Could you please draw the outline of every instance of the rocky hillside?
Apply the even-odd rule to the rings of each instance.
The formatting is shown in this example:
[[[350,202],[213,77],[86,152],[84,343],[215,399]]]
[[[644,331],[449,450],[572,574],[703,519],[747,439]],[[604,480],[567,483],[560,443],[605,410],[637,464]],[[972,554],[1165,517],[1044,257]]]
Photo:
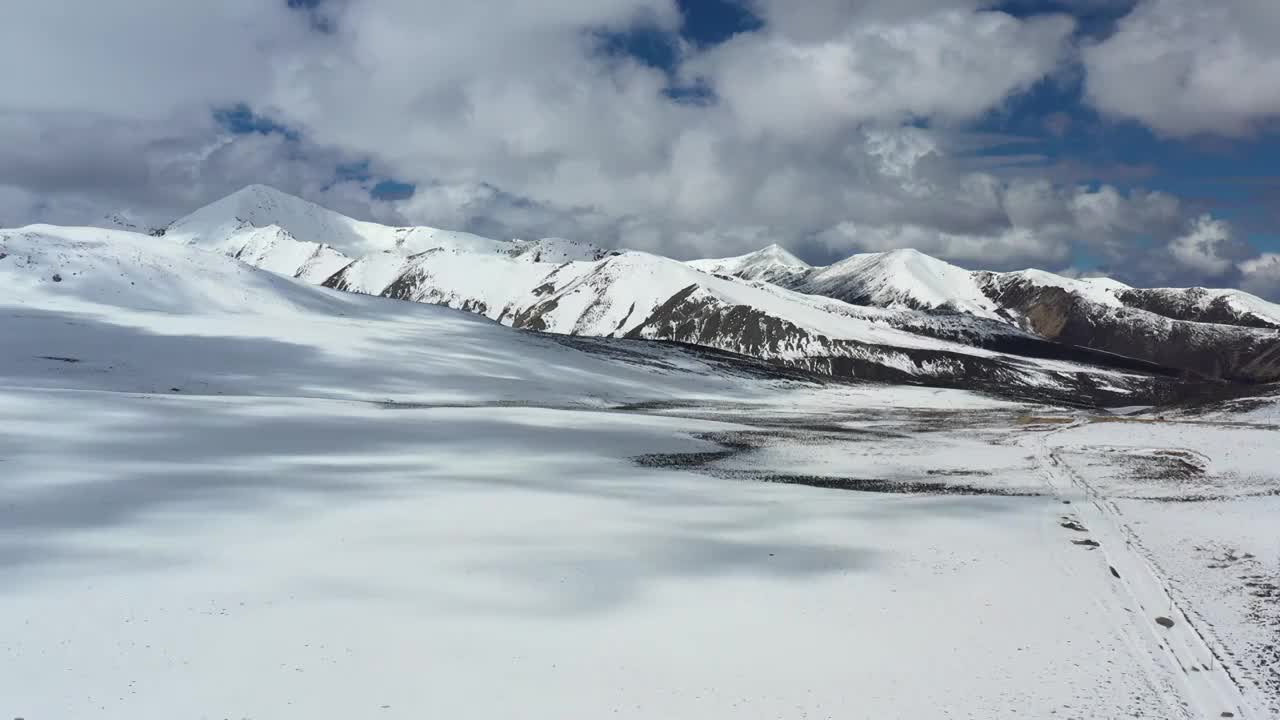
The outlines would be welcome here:
[[[1073,279],[1033,270],[1014,273],[972,272],[912,250],[856,255],[828,267],[812,267],[777,245],[739,257],[683,263],[647,253],[610,251],[593,244],[554,238],[530,241],[505,241],[427,227],[393,227],[352,219],[264,186],[252,186],[174,223],[164,232],[167,239],[220,252],[257,267],[335,289],[458,308],[522,329],[579,336],[644,338],[689,343],[836,374],[954,383],[979,379],[1030,386],[1080,387],[1079,376],[1107,374],[1107,379],[1090,385],[1123,394],[1139,374],[1257,382],[1280,379],[1280,330],[1271,324],[1268,303],[1234,291],[1141,291],[1107,279]]]
[[[1107,278],[1070,278],[1036,270],[1002,273],[969,271],[910,249],[857,255],[827,267],[771,267],[765,255],[693,262],[696,267],[735,271],[743,277],[765,275],[774,283],[800,292],[825,296],[862,306],[922,310],[933,316],[960,315],[1018,329],[1053,344],[1130,358],[1195,376],[1245,382],[1272,382],[1280,380],[1280,307],[1238,290],[1172,289],[1136,289]],[[1043,352],[1042,347],[989,330],[960,341],[1016,354]]]

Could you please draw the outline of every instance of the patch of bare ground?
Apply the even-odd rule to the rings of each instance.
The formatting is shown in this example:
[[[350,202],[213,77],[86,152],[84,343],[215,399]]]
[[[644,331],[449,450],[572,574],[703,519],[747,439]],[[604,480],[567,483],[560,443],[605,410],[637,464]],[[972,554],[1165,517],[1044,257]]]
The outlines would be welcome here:
[[[794,473],[723,466],[719,463],[780,441],[793,445],[829,445],[835,442],[864,442],[877,440],[877,434],[842,427],[820,426],[824,429],[816,432],[807,428],[792,428],[785,431],[748,431],[698,434],[697,438],[718,444],[723,449],[700,452],[650,454],[633,457],[631,461],[646,467],[690,470],[721,479],[802,485],[821,488],[864,492],[898,494],[1026,496],[1038,496],[1042,493],[1017,489],[984,486],[950,480],[954,477],[985,477],[992,473],[983,470],[951,469],[925,471],[925,477],[883,478]]]
[[[1222,593],[1241,596],[1247,607],[1247,618],[1258,630],[1255,636],[1246,640],[1240,645],[1226,649],[1227,656],[1235,660],[1238,667],[1246,668],[1251,680],[1272,697],[1280,700],[1280,570],[1261,561],[1253,554],[1236,547],[1218,544],[1195,545],[1192,550],[1204,560],[1207,569],[1216,573],[1222,578],[1220,584]]]
[[[1088,417],[1088,421],[1092,423],[1102,424],[1113,423],[1138,424],[1157,424],[1169,422],[1165,417],[1144,417],[1112,416],[1100,415]]]
[[[1075,418],[1068,416],[1046,416],[1024,415],[1018,417],[1015,422],[1019,425],[1025,426],[1032,425],[1066,425],[1075,422]]]

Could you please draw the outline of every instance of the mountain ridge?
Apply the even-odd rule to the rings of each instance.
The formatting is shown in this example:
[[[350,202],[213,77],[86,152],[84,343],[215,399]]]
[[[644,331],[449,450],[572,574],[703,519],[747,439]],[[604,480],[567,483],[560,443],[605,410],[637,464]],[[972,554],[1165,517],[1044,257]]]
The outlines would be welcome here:
[[[1130,363],[1087,363],[1084,358],[1018,357],[933,338],[898,325],[899,312],[849,306],[835,300],[800,295],[779,287],[711,276],[667,258],[626,252],[597,262],[581,261],[553,267],[582,266],[556,284],[560,294],[552,307],[539,307],[523,321],[506,324],[535,330],[537,318],[564,332],[557,341],[607,355],[616,352],[635,357],[635,342],[683,345],[704,358],[726,350],[725,358],[742,357],[740,366],[773,367],[778,378],[795,377],[794,370],[818,376],[973,390],[1020,400],[1087,406],[1164,402],[1188,397],[1221,397],[1221,388],[1211,383],[1189,386]],[[0,287],[6,287],[6,306],[19,309],[14,317],[81,317],[83,322],[57,323],[63,335],[74,336],[76,326],[101,329],[145,317],[149,332],[206,338],[200,342],[244,347],[243,338],[219,333],[249,327],[265,342],[313,331],[293,325],[305,316],[321,321],[327,333],[360,326],[366,316],[422,315],[409,307],[397,312],[392,301],[333,291],[248,265],[224,254],[127,231],[46,226],[0,231]],[[612,324],[633,314],[628,288],[609,281],[612,272],[638,282],[638,266],[664,272],[684,268],[649,296],[655,303],[683,280],[694,279],[636,322]],[[523,263],[505,256],[478,256],[439,250],[418,257],[487,258],[517,266]],[[572,334],[606,336],[581,323],[616,328],[605,337],[572,338]],[[667,352],[657,348],[650,354],[660,371]],[[438,350],[468,362],[441,338]],[[597,307],[599,288],[612,292],[605,307]],[[234,376],[207,379],[224,390]],[[477,307],[468,316],[471,322],[488,323]],[[554,312],[560,301],[571,307],[565,316]],[[342,338],[327,336],[326,342],[342,348]],[[160,374],[166,377],[181,375],[180,367]],[[251,318],[228,324],[216,318]],[[95,372],[114,372],[110,367],[95,365]],[[286,353],[287,341],[270,346]],[[60,346],[45,351],[60,356]],[[1025,340],[1055,347],[1024,335]]]
[[[777,244],[738,257],[682,262],[650,253],[608,250],[595,244],[562,239],[499,240],[429,227],[396,227],[356,220],[265,186],[250,186],[172,223],[161,241],[231,256],[250,266],[337,290],[445,306],[478,314],[511,327],[567,335],[664,340],[700,345],[810,370],[863,377],[886,376],[902,382],[961,383],[977,377],[1018,385],[1081,389],[1084,376],[1094,388],[1112,388],[1115,399],[1144,382],[1131,374],[1258,382],[1280,379],[1280,331],[1268,325],[1272,305],[1239,292],[1220,302],[1185,291],[1142,291],[1110,280],[1070,278],[1034,270],[1005,273],[966,270],[914,250],[858,254],[826,267],[812,267]],[[1207,316],[1228,322],[1199,322]]]
[[[856,254],[826,267],[813,267],[776,243],[749,254],[726,258],[687,261],[681,265],[708,275],[777,287],[803,295],[830,298],[850,306],[900,312],[893,322],[934,339],[1034,357],[1056,354],[1023,337],[1119,356],[1194,375],[1252,382],[1280,380],[1280,307],[1239,291],[1143,290],[1106,278],[1073,278],[1033,269],[1006,273],[967,270],[913,249]],[[170,239],[209,247],[263,268],[337,289],[447,305],[518,327],[569,334],[619,336],[631,332],[692,282],[670,280],[682,274],[675,261],[649,254],[607,250],[597,245],[558,238],[507,241],[427,227],[395,227],[351,218],[263,185],[252,185],[176,221],[165,232]],[[582,266],[624,256],[651,258],[626,261],[649,285],[608,269]],[[949,324],[922,319],[911,312],[970,318]],[[804,315],[813,302],[793,299],[790,313]],[[743,347],[740,341],[722,337],[715,344],[723,350]],[[562,283],[578,275],[572,293]],[[768,294],[756,296],[754,302],[768,302]],[[603,308],[626,307],[613,315]],[[844,307],[836,313],[857,314]]]

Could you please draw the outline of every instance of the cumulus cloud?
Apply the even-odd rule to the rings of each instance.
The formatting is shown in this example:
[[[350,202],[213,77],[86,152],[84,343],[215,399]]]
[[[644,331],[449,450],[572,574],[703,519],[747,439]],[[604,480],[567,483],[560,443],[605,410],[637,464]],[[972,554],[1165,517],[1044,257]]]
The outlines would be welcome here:
[[[900,218],[879,224],[851,221],[840,223],[821,237],[834,254],[849,246],[862,251],[879,251],[910,246],[975,267],[1009,270],[1030,265],[1055,266],[1068,260],[1073,248],[1086,248],[1099,257],[1120,265],[1132,259],[1137,241],[1151,234],[1174,233],[1182,222],[1183,208],[1175,198],[1161,193],[1138,191],[1123,193],[1113,187],[1062,187],[1043,180],[1002,180],[979,173],[958,184],[971,190],[951,195],[938,192],[927,197],[929,205],[968,209],[973,215],[987,218],[965,232],[940,228],[964,226],[958,221],[923,226]]]
[[[1057,65],[1075,23],[1060,15],[1021,21],[1005,14],[964,9],[946,9],[889,19],[846,16],[828,26],[836,31],[819,34],[810,29],[798,37],[786,32],[744,33],[690,63],[686,71],[707,78],[748,135],[769,133],[787,137],[806,137],[846,129],[850,123],[924,116],[947,120],[969,118],[987,110],[1011,94],[1041,79]]]
[[[709,88],[715,101],[683,104],[666,95],[669,74],[627,57],[601,56],[589,30],[673,26],[679,21],[673,5],[649,1],[561,2],[506,18],[458,4],[350,1],[337,17],[327,53],[277,65],[274,92],[263,104],[318,141],[376,156],[397,175],[426,187],[427,197],[406,204],[404,212],[416,221],[441,222],[440,217],[491,230],[502,218],[533,223],[508,229],[516,235],[547,227],[611,234],[599,239],[685,256],[705,251],[709,238],[723,237],[725,253],[766,227],[774,240],[795,242],[852,219],[877,225],[906,222],[953,232],[975,233],[1002,227],[992,178],[967,175],[947,165],[946,140],[909,125],[915,118],[930,117],[944,124],[974,117],[1051,72],[1066,48],[1073,22],[1062,15],[1023,20],[964,1],[772,4],[759,6],[765,26],[707,50],[681,47],[677,81]],[[484,28],[490,42],[474,44],[465,28]],[[467,197],[464,206],[442,207],[448,197]],[[931,206],[940,197],[958,201],[951,207]]]
[[[85,2],[81,0],[42,0],[38,2],[8,4],[0,31],[0,87],[4,88],[3,104],[9,109],[55,112],[85,112],[121,118],[172,119],[175,113],[186,113],[197,122],[207,114],[209,106],[232,103],[262,93],[271,77],[262,72],[281,52],[290,52],[316,42],[305,17],[288,9],[284,1],[232,0],[196,4],[166,0],[122,0],[118,2]]]
[[[1088,98],[1098,109],[1117,116],[1134,119],[1164,134],[1179,135],[1202,133],[1245,135],[1255,131],[1260,123],[1280,116],[1280,48],[1274,40],[1280,31],[1280,4],[1270,0],[1231,0],[1227,2],[1205,2],[1201,0],[1144,0],[1133,12],[1120,21],[1116,32],[1105,40],[1083,50]]]
[[[1241,288],[1247,291],[1273,300],[1280,301],[1280,254],[1274,253],[1265,253],[1257,257],[1241,262],[1238,266],[1241,276]]]
[[[1081,246],[1097,257],[1124,262],[1138,238],[1156,238],[1160,246],[1183,233],[1189,210],[1169,195],[1011,175],[980,156],[990,139],[966,132],[965,125],[1057,71],[1071,52],[1073,21],[1063,14],[1020,17],[994,11],[986,0],[752,0],[763,26],[710,48],[673,41],[674,68],[659,68],[617,51],[606,39],[635,30],[673,34],[682,22],[675,0],[551,0],[547,2],[455,3],[438,0],[326,0],[307,13],[288,9],[283,1],[233,0],[213,4],[126,0],[106,4],[53,0],[14,9],[0,28],[0,78],[7,91],[0,109],[0,221],[93,221],[110,210],[165,221],[251,182],[268,183],[359,217],[460,228],[495,236],[562,235],[685,257],[739,253],[776,240],[827,260],[852,251],[911,246],[977,267],[1062,264]],[[210,110],[243,104],[291,131],[233,134],[212,119]],[[377,201],[367,191],[376,176],[416,183],[417,192],[407,200]],[[704,88],[691,102],[671,85]],[[337,167],[367,167],[352,180]],[[59,53],[47,53],[47,37],[59,37]]]
[[[215,126],[206,116],[202,122],[172,124],[163,120],[131,120],[94,114],[61,111],[15,112],[0,110],[0,187],[10,199],[0,207],[5,225],[45,222],[65,224],[94,224],[108,214],[132,215],[142,225],[157,226],[210,201],[256,181],[326,201],[366,216],[372,207],[366,189],[363,206],[331,193],[335,167],[354,161],[357,156],[286,137],[280,133],[232,135]]]
[[[1220,276],[1232,269],[1233,263],[1226,255],[1232,238],[1230,227],[1226,222],[1204,215],[1196,219],[1186,233],[1173,239],[1168,247],[1172,256],[1182,267],[1210,276]]]
[[[877,252],[906,247],[919,249],[929,254],[946,257],[965,264],[996,268],[1012,268],[1028,262],[1061,262],[1067,259],[1067,248],[1051,239],[1025,228],[1009,228],[994,234],[979,235],[955,233],[914,225],[905,225],[870,227],[854,222],[844,222],[824,234],[822,239],[835,249],[851,246],[864,251]]]

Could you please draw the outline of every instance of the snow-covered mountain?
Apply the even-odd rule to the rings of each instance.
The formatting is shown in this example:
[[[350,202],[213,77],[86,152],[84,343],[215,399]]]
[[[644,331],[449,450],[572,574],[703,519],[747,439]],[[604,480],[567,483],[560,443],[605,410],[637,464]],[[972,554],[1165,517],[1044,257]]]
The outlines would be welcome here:
[[[1078,716],[1271,717],[1277,704],[1266,645],[1272,642],[1274,584],[1276,485],[1266,427],[1203,423],[1089,422],[1115,418],[937,389],[839,382],[733,354],[671,343],[519,332],[467,312],[325,289],[186,244],[126,231],[35,226],[0,233],[0,528],[0,615],[9,619],[0,660],[0,699],[25,717],[171,718],[192,706],[220,718],[607,716],[737,718],[747,704],[759,716],[930,717],[939,706],[991,718],[1014,705],[1036,718],[1069,706]],[[1089,397],[1089,383],[1121,386],[1110,394],[1142,405],[1182,382],[1080,366],[1065,385],[1051,369],[993,353],[957,352],[873,318],[942,316],[851,306],[849,325],[839,324],[843,302],[710,275],[660,257],[626,254],[557,266],[573,273],[546,295],[563,307],[608,297],[604,316],[660,278],[661,293],[689,282],[628,335],[793,340],[792,349],[855,347],[836,336],[855,331],[925,347],[862,346],[881,354],[857,364],[857,374],[892,373],[891,352],[918,364],[967,363],[971,386],[1025,395],[1033,380],[1063,402]],[[938,672],[886,699],[875,693],[902,681],[937,647]],[[539,307],[546,323],[592,315]],[[849,652],[849,637],[875,639],[875,652]],[[500,693],[487,692],[496,672],[515,679]],[[437,250],[424,257],[488,257]],[[856,364],[850,354],[811,362]]]
[[[1222,324],[1271,329],[1280,329],[1280,306],[1239,290],[1229,289],[1209,289],[1196,287],[1184,289],[1174,288],[1142,289],[1124,288],[1114,294],[1126,306],[1155,313],[1172,319],[1206,323]]]
[[[777,245],[737,258],[683,262],[647,253],[610,251],[593,244],[557,238],[507,241],[427,227],[393,227],[353,219],[264,186],[251,186],[172,223],[158,240],[127,232],[102,241],[124,249],[110,261],[148,263],[146,247],[190,249],[185,272],[193,274],[204,251],[230,256],[246,265],[337,290],[450,307],[476,313],[511,327],[566,335],[664,340],[704,346],[827,374],[965,386],[990,385],[1004,391],[1078,395],[1080,400],[1120,401],[1126,393],[1150,386],[1150,377],[1189,371],[1205,376],[1265,380],[1280,376],[1280,332],[1259,325],[1267,304],[1236,299],[1231,307],[1251,308],[1239,326],[1202,323],[1131,307],[1152,300],[1115,281],[1071,279],[1037,271],[1014,273],[972,272],[910,250],[856,255],[828,267],[811,267]],[[63,257],[83,251],[83,230],[36,227],[7,232],[8,243],[35,234]],[[166,280],[150,279],[139,292],[163,294]],[[220,303],[214,278],[207,295],[189,301]]]
[[[167,238],[233,255],[257,266],[271,265],[275,272],[297,275],[298,267],[316,257],[326,269],[340,256],[348,262],[372,253],[387,252],[406,256],[437,249],[474,253],[508,255],[534,261],[559,262],[603,257],[607,251],[595,245],[556,238],[533,241],[498,241],[469,233],[422,226],[398,227],[354,219],[263,185],[252,185],[177,220],[163,231]],[[293,272],[286,269],[297,261]]]
[[[1148,364],[1044,339],[1019,323],[1067,337],[1095,317],[1142,327],[1150,314],[1176,328],[1272,331],[1176,319],[1127,306],[1126,288],[1032,272],[970,275],[994,307],[993,316],[907,303],[951,292],[893,277],[879,307],[814,295],[642,253],[580,254],[584,245],[559,240],[371,250],[360,256],[282,215],[188,243],[124,230],[36,225],[0,233],[0,586],[0,616],[10,620],[0,658],[0,703],[25,717],[171,718],[192,706],[213,717],[665,717],[816,716],[933,717],[942,706],[957,715],[1050,717],[1068,707],[1076,717],[1276,717],[1280,696],[1275,670],[1278,477],[1274,467],[1275,392],[1193,413],[1167,407],[1109,413],[1060,405],[1146,405],[1244,388],[1144,372]],[[841,381],[831,375],[911,382],[924,387]],[[906,685],[930,652],[933,673]],[[865,267],[894,269],[896,258],[863,260]],[[872,651],[850,651],[849,638],[867,638]],[[937,385],[1005,394],[1017,403]]]
[[[799,292],[840,299],[856,305],[893,309],[916,309],[936,315],[960,315],[1016,328],[1060,345],[1091,349],[1150,362],[1157,365],[1212,378],[1270,382],[1280,378],[1280,307],[1238,290],[1171,289],[1139,290],[1108,278],[1071,278],[1033,269],[1006,273],[967,270],[912,250],[854,255],[830,266],[771,273],[769,280]],[[695,267],[736,272],[742,258],[690,262]],[[992,330],[964,340],[1018,353],[1018,341],[991,343]]]
[[[687,262],[690,266],[713,274],[730,275],[749,280],[762,280],[785,285],[792,278],[804,273],[812,267],[776,243],[762,249],[742,256],[719,259],[695,260]]]
[[[631,334],[696,343],[787,362],[816,357],[827,340],[875,344],[884,328],[951,343],[945,350],[971,354],[993,351],[1005,355],[1151,369],[1143,363],[1204,376],[1255,381],[1280,379],[1279,343],[1269,319],[1280,317],[1274,305],[1237,291],[1140,291],[1107,278],[1069,278],[1037,270],[1006,273],[970,271],[912,250],[859,254],[827,267],[812,267],[776,244],[740,257],[679,262],[648,254],[612,252],[593,244],[556,238],[531,241],[504,241],[427,227],[394,227],[356,220],[264,186],[251,186],[173,223],[164,233],[170,239],[223,252],[255,266],[333,288],[461,308],[516,327],[579,335],[620,336]],[[688,324],[672,325],[672,308],[686,312],[705,299],[718,306],[751,309],[787,325],[763,324],[790,339],[746,337],[754,332],[715,320],[694,332]],[[954,375],[939,364],[904,363],[899,357],[892,364],[923,376]],[[877,329],[852,328],[850,317]],[[801,328],[805,337],[792,336],[790,327]],[[810,334],[824,339],[808,346]],[[906,346],[899,336],[893,346]]]
[[[936,382],[999,377],[1012,384],[1075,386],[1075,374],[1087,366],[1062,361],[1093,362],[1125,370],[1146,369],[1112,359],[1066,357],[1035,337],[1011,327],[977,319],[934,317],[921,313],[855,306],[841,301],[799,293],[768,283],[707,274],[668,258],[637,252],[624,252],[598,260],[555,264],[524,262],[508,256],[437,249],[405,258],[390,252],[362,257],[323,283],[327,287],[404,300],[445,305],[477,313],[513,327],[567,335],[671,340],[724,350],[825,373]],[[1008,357],[983,346],[1009,338],[1043,347],[1036,360]]]
[[[691,343],[832,374],[954,384],[982,381],[1013,386],[1077,388],[1081,372],[1161,372],[1151,363],[1046,341],[998,314],[971,273],[912,251],[857,256],[829,268],[812,268],[777,245],[738,258],[684,263],[642,252],[610,252],[592,244],[565,240],[503,241],[430,228],[395,228],[351,219],[268,188],[254,185],[172,224],[166,238],[219,251],[256,266],[339,290],[442,305],[474,312],[517,328],[581,336],[643,338]],[[1086,393],[1122,391],[1128,381],[1112,379],[1092,384]]]
[[[1177,313],[1167,307],[1164,312],[1152,312],[1156,305],[1143,299],[1148,291],[1136,290],[1107,280],[1074,280],[1036,271],[1015,273],[978,273],[985,290],[1011,321],[1043,338],[1066,344],[1097,349],[1140,359],[1206,377],[1253,382],[1271,382],[1280,379],[1280,330],[1258,327],[1252,316],[1223,314],[1210,323],[1207,316],[1191,312]],[[1178,297],[1195,291],[1172,291]],[[1258,305],[1265,302],[1249,295]]]
[[[903,249],[880,253],[857,254],[830,266],[812,269],[803,275],[788,279],[788,286],[803,292],[841,299],[854,304],[966,313],[980,317],[997,318],[1000,310],[984,293],[970,272],[911,249]]]
[[[721,350],[819,374],[983,389],[1021,398],[1050,398],[1064,402],[1130,403],[1168,397],[1173,384],[1123,362],[1088,364],[1088,358],[1019,358],[945,338],[945,321],[934,328],[899,327],[899,313],[795,293],[772,285],[715,277],[666,258],[636,253],[557,265],[528,262],[505,255],[470,254],[436,250],[410,257],[411,271],[378,295],[413,298],[420,292],[432,293],[428,301],[461,306],[520,328],[615,338],[621,349],[638,340],[669,340]],[[126,231],[33,226],[0,232],[0,279],[9,305],[117,324],[128,318],[164,314],[166,331],[205,336],[212,345],[223,335],[234,346],[251,326],[256,337],[275,339],[283,353],[300,333],[330,333],[350,323],[350,351],[360,353],[357,328],[376,304],[379,317],[413,312],[413,306],[370,298],[353,305],[358,295],[316,288],[203,249]],[[462,288],[461,271],[497,279],[489,288],[495,293],[529,282],[539,282],[532,300],[513,304],[495,296],[492,306],[476,306],[475,291],[445,299],[438,284],[413,285],[431,270]],[[168,378],[200,364],[198,356],[155,357],[154,378]],[[61,335],[37,355],[55,357],[74,355]],[[450,343],[449,337],[392,333],[406,342]],[[307,318],[316,315],[351,319],[319,326]],[[233,332],[221,327],[231,315],[239,319]],[[247,361],[243,372],[251,373],[256,361]],[[234,382],[234,378],[218,378],[204,383]],[[212,323],[203,320],[212,313],[222,319]],[[499,278],[494,268],[514,274]]]

